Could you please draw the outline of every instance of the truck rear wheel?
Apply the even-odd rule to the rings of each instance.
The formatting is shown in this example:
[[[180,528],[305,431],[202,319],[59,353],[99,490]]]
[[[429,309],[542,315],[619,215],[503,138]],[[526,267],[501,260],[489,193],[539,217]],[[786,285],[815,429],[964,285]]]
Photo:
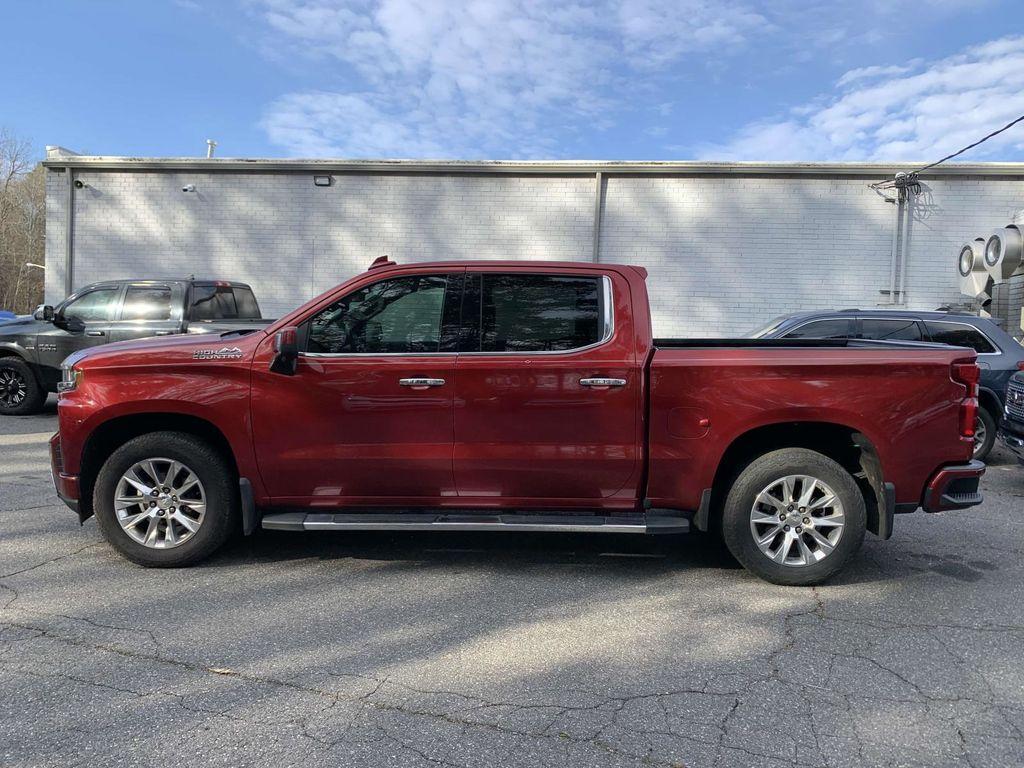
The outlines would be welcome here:
[[[192,435],[173,432],[156,432],[134,438],[113,453],[102,466],[94,488],[93,505],[100,528],[107,541],[129,560],[148,567],[173,567],[189,565],[207,557],[224,544],[237,524],[239,504],[233,470],[224,457],[205,442]]]
[[[722,516],[723,537],[730,551],[742,565],[765,580],[782,585],[814,585],[824,581],[839,571],[861,546],[866,528],[866,513],[863,495],[853,477],[840,465],[822,454],[806,449],[790,448],[773,451],[756,459],[740,472],[727,495]]]
[[[0,415],[28,415],[36,413],[42,408],[47,395],[29,365],[17,357],[10,356],[0,358]]]

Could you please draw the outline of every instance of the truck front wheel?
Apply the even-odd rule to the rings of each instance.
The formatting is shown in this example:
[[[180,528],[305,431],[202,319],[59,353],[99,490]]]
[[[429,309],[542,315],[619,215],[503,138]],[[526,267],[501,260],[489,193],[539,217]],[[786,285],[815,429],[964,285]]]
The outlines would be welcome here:
[[[93,499],[95,513],[104,538],[129,560],[148,567],[174,567],[192,564],[208,556],[223,545],[238,522],[239,505],[233,471],[224,457],[205,442],[190,434],[171,432],[154,432],[134,438],[113,453],[102,466],[95,483]]]
[[[17,357],[9,356],[0,358],[0,415],[27,415],[39,412],[45,402],[47,394],[40,384],[29,365]]]
[[[728,493],[723,510],[722,526],[725,543],[735,558],[749,570],[768,581],[784,585],[814,585],[824,581],[839,571],[861,546],[866,528],[866,513],[863,495],[853,477],[838,463],[819,453],[806,449],[791,448],[773,451],[757,458],[741,471]]]

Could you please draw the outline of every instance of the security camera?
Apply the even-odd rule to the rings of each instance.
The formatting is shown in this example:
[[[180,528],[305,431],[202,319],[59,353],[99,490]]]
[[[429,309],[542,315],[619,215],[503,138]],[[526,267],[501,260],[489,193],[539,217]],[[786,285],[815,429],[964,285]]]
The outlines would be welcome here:
[[[88,186],[85,182],[80,179],[77,179],[74,181],[74,185],[76,189],[80,189],[84,188]]]
[[[193,184],[187,184],[181,187],[182,191],[186,193],[190,192],[194,192],[195,190],[195,185]]]

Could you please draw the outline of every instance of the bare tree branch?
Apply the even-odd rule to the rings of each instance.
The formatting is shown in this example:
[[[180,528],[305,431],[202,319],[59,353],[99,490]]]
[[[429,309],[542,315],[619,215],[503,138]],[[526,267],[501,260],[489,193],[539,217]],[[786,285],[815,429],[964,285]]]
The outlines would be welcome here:
[[[29,142],[16,138],[6,130],[0,129],[0,309],[8,309],[20,313],[28,312],[43,299],[43,272],[26,266],[26,261],[42,265],[45,257],[45,171],[32,158],[32,149]]]

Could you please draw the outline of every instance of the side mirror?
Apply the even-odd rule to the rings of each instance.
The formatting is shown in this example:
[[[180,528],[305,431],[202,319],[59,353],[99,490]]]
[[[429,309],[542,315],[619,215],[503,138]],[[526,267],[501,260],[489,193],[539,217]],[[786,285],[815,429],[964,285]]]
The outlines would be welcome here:
[[[66,317],[65,318],[62,313],[57,315],[52,319],[55,326],[70,333],[83,333],[86,329],[86,324],[82,319],[76,316]]]
[[[299,352],[297,334],[299,330],[295,327],[286,327],[276,333],[274,343],[275,356],[269,369],[273,372],[285,375],[294,375],[296,371]]]
[[[54,318],[54,309],[53,305],[43,304],[38,305],[33,314],[34,319],[48,322],[52,322]]]

